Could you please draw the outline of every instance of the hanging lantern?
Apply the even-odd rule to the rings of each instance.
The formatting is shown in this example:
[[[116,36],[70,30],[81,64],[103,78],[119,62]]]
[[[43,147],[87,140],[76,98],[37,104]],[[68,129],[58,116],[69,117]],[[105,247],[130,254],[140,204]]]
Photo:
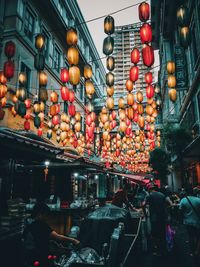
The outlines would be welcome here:
[[[188,9],[184,6],[180,6],[177,11],[177,22],[180,27],[188,26],[189,24],[189,14]]]
[[[43,54],[39,53],[40,54],[36,54],[34,57],[34,67],[35,67],[37,71],[40,71],[44,70],[45,64],[45,58]]]
[[[36,34],[35,41],[35,48],[40,51],[42,51],[45,45],[45,36],[42,34],[38,34],[37,36]]]
[[[95,93],[95,89],[92,81],[90,80],[86,80],[85,83],[85,90],[87,95],[91,95],[91,96]]]
[[[33,110],[35,114],[39,114],[40,112],[40,103],[37,101],[35,101],[33,106]]]
[[[153,114],[154,110],[152,106],[151,105],[147,105],[146,108],[146,113],[151,116]]]
[[[30,129],[30,122],[27,120],[25,120],[24,123],[24,129],[27,131],[31,130]]]
[[[9,60],[10,61],[6,61],[4,64],[4,75],[7,79],[11,79],[14,75],[14,69],[15,69],[13,61]]]
[[[68,48],[67,55],[68,63],[71,65],[78,65],[79,61],[79,52],[77,48],[72,46],[73,47]]]
[[[113,53],[114,45],[114,39],[110,36],[109,36],[105,38],[103,44],[103,53],[108,56]]]
[[[81,123],[80,122],[76,122],[74,126],[74,128],[76,132],[80,132],[81,130]]]
[[[177,98],[177,93],[176,89],[170,89],[168,93],[169,97],[172,102],[175,102]]]
[[[176,85],[176,77],[173,75],[169,75],[168,78],[168,87],[170,88],[174,88]]]
[[[80,112],[76,112],[75,117],[76,121],[81,121],[81,116]]]
[[[118,107],[121,109],[123,109],[125,104],[124,98],[122,97],[120,97],[118,101]]]
[[[147,24],[149,23],[144,23],[140,29],[140,35],[141,41],[143,44],[146,43],[150,43],[152,40],[152,30],[151,25]]]
[[[7,86],[3,84],[0,84],[0,99],[6,96],[7,90]]]
[[[154,64],[154,52],[152,46],[148,45],[145,45],[142,50],[142,54],[143,62],[145,66],[150,67]]]
[[[114,107],[114,98],[112,97],[108,97],[106,101],[106,102],[108,109],[113,109]]]
[[[26,82],[26,74],[24,73],[20,73],[19,76],[19,78],[18,78],[20,86],[24,86]]]
[[[47,83],[48,80],[47,75],[44,71],[40,71],[39,74],[39,85],[42,86],[46,87]]]
[[[58,125],[60,122],[60,120],[59,115],[54,115],[52,119],[52,122],[54,126]]]
[[[24,102],[26,106],[26,109],[29,109],[31,106],[31,100],[30,99],[26,99]]]
[[[142,104],[138,104],[137,107],[138,114],[142,115],[144,112],[144,108]]]
[[[40,112],[44,115],[43,113],[45,109],[45,106],[44,102],[41,101],[40,104]]]
[[[143,2],[139,5],[138,9],[139,17],[140,21],[145,22],[149,19],[150,13],[150,7],[148,3],[144,2]]]
[[[134,82],[138,80],[139,72],[139,70],[137,66],[132,66],[130,70],[130,72],[129,77],[132,82]]]
[[[187,48],[191,41],[191,36],[189,27],[182,27],[180,30],[180,39],[181,45],[185,48]]]
[[[127,127],[125,122],[124,121],[120,121],[119,129],[120,130],[118,131],[125,132]]]
[[[69,80],[69,73],[67,68],[61,68],[60,78],[62,83],[67,83]]]
[[[69,99],[69,91],[67,87],[66,86],[62,86],[61,89],[61,96],[64,101],[68,101]]]
[[[91,102],[88,102],[86,105],[86,112],[93,112],[94,111],[94,107]]]
[[[136,94],[136,100],[140,103],[144,102],[143,101],[143,95],[142,91],[138,91]]]
[[[114,57],[110,56],[108,58],[107,56],[106,64],[107,68],[109,71],[113,71],[115,67],[115,61]]]
[[[138,123],[139,126],[142,130],[144,128],[145,124],[145,120],[143,116],[139,116]]]
[[[127,98],[127,103],[130,107],[131,106],[134,104],[134,95],[132,93],[128,93]]]
[[[14,57],[15,53],[15,48],[16,50],[15,44],[11,41],[7,41],[9,42],[6,42],[4,51],[6,56],[9,58],[7,59],[9,59],[13,57]]]
[[[114,74],[112,72],[108,72],[106,75],[106,84],[110,87],[114,85]]]
[[[66,36],[66,41],[69,46],[76,45],[77,45],[78,39],[78,37],[76,29],[72,28],[71,27],[68,31],[67,29]]]
[[[167,70],[168,74],[171,74],[175,73],[175,62],[171,61],[168,61],[167,64]]]
[[[133,82],[131,80],[127,80],[126,83],[126,88],[130,93],[133,89]]]
[[[7,83],[7,79],[4,75],[4,72],[2,71],[0,71],[0,83],[5,85]]]
[[[152,85],[148,85],[146,88],[146,97],[148,98],[152,98],[154,95],[154,87]]]
[[[75,94],[73,90],[69,90],[69,99],[68,97],[69,102],[72,102],[70,103],[74,102],[75,98]]]
[[[107,94],[108,96],[112,96],[114,93],[114,87],[112,86],[113,87],[108,87],[106,88]]]
[[[72,85],[76,85],[79,84],[80,80],[80,69],[76,66],[71,66],[69,69],[69,80]]]
[[[131,61],[133,64],[137,64],[139,61],[140,57],[140,53],[138,49],[136,48],[134,48],[131,53]]]
[[[84,78],[87,79],[91,79],[92,77],[92,69],[91,65],[88,64],[84,66]]]
[[[73,115],[74,117],[76,113],[76,109],[75,105],[71,104],[68,106],[68,111],[69,115],[73,117]]]
[[[151,72],[147,72],[146,74],[145,72],[145,81],[147,84],[151,84],[153,80],[153,76]]]
[[[7,98],[5,97],[1,98],[0,101],[1,107],[5,107],[7,102]],[[1,112],[2,114],[2,111]],[[4,114],[4,113],[3,112],[3,114]]]
[[[19,88],[16,90],[16,94],[17,98],[21,101],[24,101],[27,97],[27,90],[26,92],[25,88]]]
[[[34,126],[37,128],[39,128],[41,123],[41,120],[39,116],[37,114],[34,118]]]
[[[57,103],[58,101],[58,94],[54,91],[53,91],[50,96],[50,101],[54,103]]]
[[[115,27],[114,22],[114,18],[110,16],[107,16],[104,20],[104,32],[109,35],[114,33],[114,29]]]
[[[46,88],[44,87],[40,87],[39,90],[39,100],[45,102],[48,100],[48,92]]]
[[[127,110],[127,116],[131,121],[134,117],[134,112],[133,108],[129,107]]]

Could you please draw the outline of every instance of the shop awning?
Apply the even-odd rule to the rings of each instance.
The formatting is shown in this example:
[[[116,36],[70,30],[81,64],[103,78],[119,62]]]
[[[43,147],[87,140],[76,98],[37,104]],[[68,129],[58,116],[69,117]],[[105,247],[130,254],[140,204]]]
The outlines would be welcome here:
[[[150,180],[145,180],[145,174],[143,175],[138,175],[130,174],[115,172],[108,172],[111,174],[127,178],[137,183],[143,184],[147,184],[149,181]]]

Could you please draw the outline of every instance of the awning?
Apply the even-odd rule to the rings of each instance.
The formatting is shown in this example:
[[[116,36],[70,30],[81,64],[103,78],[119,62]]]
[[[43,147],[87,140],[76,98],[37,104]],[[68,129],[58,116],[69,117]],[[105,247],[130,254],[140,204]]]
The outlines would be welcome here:
[[[108,172],[111,174],[127,178],[137,183],[144,184],[148,183],[149,181],[150,180],[145,180],[145,174],[144,176],[142,175],[138,175],[130,174],[115,172]]]

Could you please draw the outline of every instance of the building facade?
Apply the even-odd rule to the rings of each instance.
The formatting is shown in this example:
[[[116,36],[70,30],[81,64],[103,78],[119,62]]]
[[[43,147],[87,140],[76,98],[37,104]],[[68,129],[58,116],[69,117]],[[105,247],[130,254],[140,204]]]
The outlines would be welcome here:
[[[76,28],[78,33],[78,48],[80,57],[79,64],[81,72],[81,76],[83,76],[83,68],[86,63],[92,65],[93,74],[92,79],[95,86],[95,94],[94,98],[103,98],[103,86],[105,83],[105,71],[96,48],[89,31],[87,25],[83,23],[84,19],[76,0],[61,0],[39,1],[9,0],[7,1],[1,1],[1,11],[0,30],[2,35],[0,50],[0,70],[2,70],[4,63],[7,59],[4,54],[4,46],[7,41],[13,41],[16,46],[16,52],[14,58],[15,70],[14,77],[8,83],[9,89],[15,91],[18,86],[18,77],[20,72],[25,72],[27,77],[27,87],[28,95],[33,101],[38,91],[39,86],[37,72],[34,66],[34,57],[37,51],[35,47],[35,37],[38,33],[42,33],[45,37],[46,41],[44,52],[45,58],[45,71],[48,77],[48,82],[47,86],[49,94],[54,90],[60,94],[60,87],[62,84],[60,78],[60,68],[69,66],[66,56],[67,47],[66,40],[66,30],[71,27]],[[76,110],[80,112],[82,117],[82,130],[84,130],[84,118],[86,101],[84,84],[84,80],[82,77],[80,83],[76,89],[75,102]],[[10,116],[6,115],[0,125],[16,128],[23,127],[23,123],[16,124],[13,122],[21,119],[18,115],[17,118],[9,120]],[[61,104],[61,110],[63,110],[64,106],[60,95],[59,100]],[[72,85],[68,85],[72,90]],[[35,131],[34,127],[30,129]],[[7,108],[6,112],[10,112]]]
[[[154,48],[159,49],[160,63],[160,68],[158,81],[161,87],[162,101],[162,116],[164,124],[170,124],[187,130],[192,138],[188,145],[182,150],[183,160],[182,165],[179,169],[173,168],[169,179],[170,183],[174,185],[176,189],[181,187],[182,183],[191,183],[194,185],[200,183],[200,99],[200,86],[198,81],[200,80],[200,16],[200,0],[192,1],[153,1],[151,3],[152,5],[151,14],[154,38]],[[189,19],[188,25],[190,30],[191,40],[187,47],[182,47],[179,33],[180,29],[177,23],[177,9],[182,5],[184,5],[188,11]],[[175,103],[171,102],[168,95],[167,74],[166,65],[169,60],[174,61],[176,66],[176,79],[177,99]],[[184,169],[184,177],[180,177],[180,168]],[[172,157],[172,165],[176,165],[176,157]],[[161,21],[158,25],[157,21]]]

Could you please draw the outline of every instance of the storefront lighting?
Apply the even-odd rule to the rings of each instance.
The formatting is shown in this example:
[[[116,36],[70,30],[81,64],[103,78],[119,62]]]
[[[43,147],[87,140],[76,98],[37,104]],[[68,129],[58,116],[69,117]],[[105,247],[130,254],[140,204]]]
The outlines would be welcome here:
[[[50,162],[49,161],[45,161],[45,163],[44,163],[47,168],[50,164]]]
[[[97,175],[95,175],[94,179],[95,177],[95,180],[98,180],[99,176]]]
[[[76,177],[78,177],[78,173],[74,173],[74,177],[78,178]]]

